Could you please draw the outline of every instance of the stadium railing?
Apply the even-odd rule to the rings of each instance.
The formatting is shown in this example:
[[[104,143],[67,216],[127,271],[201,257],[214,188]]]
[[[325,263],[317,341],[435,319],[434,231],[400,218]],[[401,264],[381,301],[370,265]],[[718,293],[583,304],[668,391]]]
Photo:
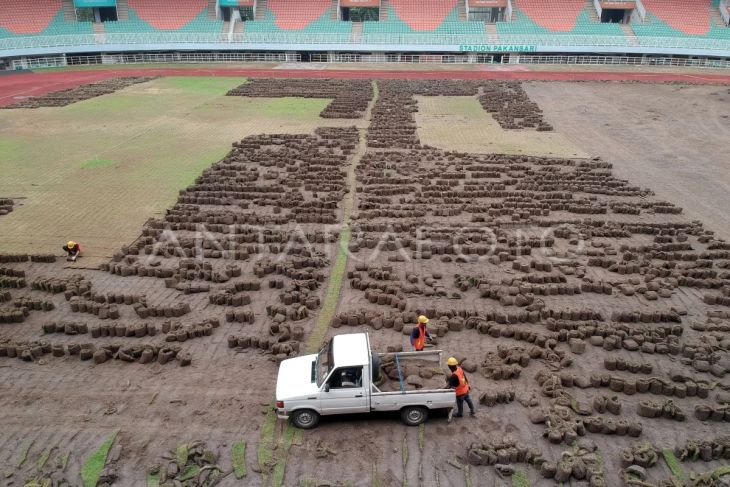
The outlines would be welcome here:
[[[247,45],[252,44],[291,45],[293,40],[298,44],[309,44],[343,46],[341,34],[313,33],[297,33],[295,37],[289,36],[285,39],[275,33],[257,33],[253,38],[249,34],[159,32],[161,33],[117,33],[47,36],[13,37],[0,39],[0,50],[51,48],[77,46],[138,45],[213,44]],[[534,35],[510,34],[500,36],[497,45],[507,46],[562,47],[585,47],[589,48],[612,47],[630,47],[626,36],[604,36],[548,34]],[[430,45],[488,45],[488,40],[479,36],[451,34],[390,34],[374,35],[369,38],[367,44],[372,45],[411,45],[415,44]],[[670,49],[698,49],[730,52],[730,40],[724,39],[689,37],[639,37],[639,47]]]
[[[311,53],[309,62],[328,63],[362,63],[445,64],[511,64],[618,65],[681,67],[730,69],[730,60],[704,58],[637,56],[561,55],[535,55],[515,54],[497,57],[491,54],[468,55],[458,54],[402,54],[320,53]],[[11,69],[29,69],[83,65],[148,64],[161,63],[231,63],[254,62],[301,62],[302,54],[294,53],[189,52],[159,53],[148,53],[120,54],[64,55],[33,57],[26,57],[11,60]]]

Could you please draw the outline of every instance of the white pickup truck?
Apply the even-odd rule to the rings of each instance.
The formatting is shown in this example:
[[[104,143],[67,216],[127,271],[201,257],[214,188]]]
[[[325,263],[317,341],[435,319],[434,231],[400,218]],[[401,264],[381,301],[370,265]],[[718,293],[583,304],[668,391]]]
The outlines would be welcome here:
[[[381,380],[381,354],[371,351],[368,333],[336,335],[318,353],[285,360],[280,364],[276,389],[276,408],[278,417],[282,419],[291,418],[294,425],[300,428],[309,429],[317,426],[321,415],[364,413],[376,411],[399,411],[404,424],[414,426],[426,421],[430,410],[451,408],[456,403],[453,389],[407,390],[399,361],[414,357],[425,358],[430,357],[440,361],[441,351],[399,353],[394,355],[397,368],[400,391],[383,392],[374,384]]]

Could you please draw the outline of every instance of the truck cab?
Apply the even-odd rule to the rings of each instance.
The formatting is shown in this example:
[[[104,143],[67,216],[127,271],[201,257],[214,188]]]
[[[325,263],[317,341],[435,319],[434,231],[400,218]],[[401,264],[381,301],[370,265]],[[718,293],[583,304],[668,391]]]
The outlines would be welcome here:
[[[296,426],[307,429],[315,427],[322,415],[365,413],[373,411],[401,411],[401,418],[408,424],[419,424],[427,419],[429,409],[452,407],[455,401],[453,390],[445,389],[426,391],[406,391],[401,378],[401,392],[381,392],[374,383],[380,380],[380,355],[371,350],[367,333],[336,335],[318,353],[286,360],[281,363],[276,386],[276,403],[277,415],[283,419],[291,418]],[[406,351],[403,358],[414,354]],[[425,352],[417,352],[421,358]]]

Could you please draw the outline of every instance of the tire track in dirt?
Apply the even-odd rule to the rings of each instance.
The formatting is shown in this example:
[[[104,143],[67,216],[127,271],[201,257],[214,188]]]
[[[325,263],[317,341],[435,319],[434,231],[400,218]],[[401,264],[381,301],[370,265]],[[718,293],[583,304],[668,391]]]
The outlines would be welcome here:
[[[359,144],[348,168],[346,183],[347,190],[342,203],[341,231],[334,263],[329,274],[328,283],[322,306],[305,346],[305,353],[317,353],[340,303],[340,292],[347,265],[349,242],[351,236],[350,221],[356,201],[356,171],[358,163],[366,153],[368,128],[359,127]],[[275,413],[272,409],[263,425],[260,434],[258,450],[260,458],[271,458],[274,463],[270,481],[272,486],[277,487],[282,486],[286,473],[286,463],[289,450],[293,444],[301,444],[303,432],[288,423],[281,428],[270,428],[271,421],[276,421]],[[369,124],[374,106],[378,99],[378,83],[373,81],[373,96],[363,117],[365,122]],[[269,481],[265,465],[259,465],[264,475],[264,484]]]

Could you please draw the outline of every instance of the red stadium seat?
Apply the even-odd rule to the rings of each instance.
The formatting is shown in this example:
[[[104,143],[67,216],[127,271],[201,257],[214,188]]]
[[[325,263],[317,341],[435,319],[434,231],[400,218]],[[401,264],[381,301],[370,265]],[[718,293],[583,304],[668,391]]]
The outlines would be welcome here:
[[[711,24],[711,0],[643,0],[643,4],[648,12],[652,14],[667,24],[674,29],[689,35],[704,35],[709,32]]]
[[[578,15],[586,6],[585,0],[517,0],[516,6],[530,18],[535,23],[539,26],[554,32],[568,32],[574,29],[576,25]]]
[[[332,0],[269,0],[267,6],[274,13],[276,26],[285,30],[299,30],[305,28],[311,23],[324,15],[326,11],[332,7]]]
[[[435,30],[442,24],[447,15],[455,9],[457,5],[457,0],[390,0],[390,6],[392,7],[399,19],[405,22],[412,30],[429,31]]]
[[[208,4],[207,0],[128,0],[128,4],[137,14],[140,18],[155,28],[162,30],[173,30],[178,29],[189,23],[199,15],[203,10],[207,9]]]
[[[9,31],[15,34],[36,34],[41,32],[47,28],[54,16],[58,14],[62,7],[61,0],[37,0],[29,1],[7,0],[0,0],[0,27]]]

